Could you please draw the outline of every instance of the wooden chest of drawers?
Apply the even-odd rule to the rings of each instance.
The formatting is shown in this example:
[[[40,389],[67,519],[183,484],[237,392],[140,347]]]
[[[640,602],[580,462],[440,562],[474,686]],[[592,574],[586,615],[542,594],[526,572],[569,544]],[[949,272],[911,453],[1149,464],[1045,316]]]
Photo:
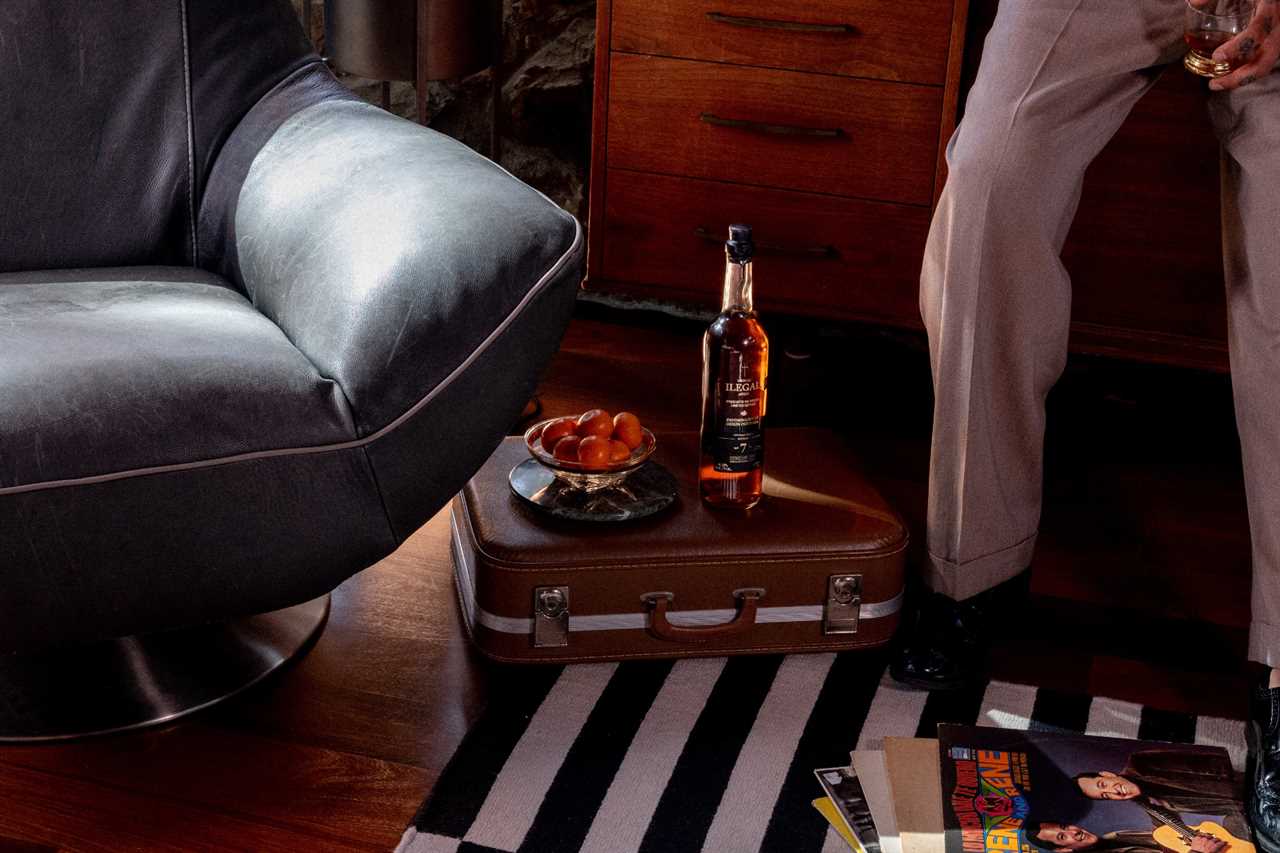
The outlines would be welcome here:
[[[756,300],[764,311],[853,319],[919,329],[918,275],[933,206],[945,177],[942,155],[996,6],[995,0],[923,0],[908,6],[880,0],[599,0],[587,290],[705,306],[717,306],[723,269],[722,243],[730,221],[748,221],[758,236]],[[1089,171],[1077,218],[1063,255],[1074,281],[1072,350],[1216,369],[1225,368],[1225,317],[1217,220],[1217,147],[1205,117],[1203,84],[1174,67],[1137,107]]]
[[[752,223],[759,245],[756,298],[762,309],[916,324],[919,262],[941,177],[941,149],[954,127],[967,0],[922,0],[911,7],[871,0],[599,0],[587,289],[711,306],[719,299],[724,237],[731,220]]]

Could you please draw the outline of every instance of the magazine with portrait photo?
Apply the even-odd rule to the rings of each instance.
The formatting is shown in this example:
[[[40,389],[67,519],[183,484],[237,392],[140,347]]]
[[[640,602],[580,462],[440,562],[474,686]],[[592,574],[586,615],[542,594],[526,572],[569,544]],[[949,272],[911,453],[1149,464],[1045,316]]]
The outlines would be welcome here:
[[[1065,733],[940,725],[939,730],[940,767],[947,853],[1256,853],[1245,813],[1241,781],[1225,751],[1214,747],[1086,736]]]

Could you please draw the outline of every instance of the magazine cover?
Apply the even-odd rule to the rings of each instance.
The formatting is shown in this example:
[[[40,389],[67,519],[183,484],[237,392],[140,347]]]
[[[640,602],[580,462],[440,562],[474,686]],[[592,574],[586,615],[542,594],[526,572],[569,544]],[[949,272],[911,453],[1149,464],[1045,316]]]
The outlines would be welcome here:
[[[940,768],[947,853],[1245,853],[1256,853],[1244,811],[1241,776],[1233,771],[1227,752],[1219,748],[1056,733],[939,725]]]
[[[848,767],[816,769],[815,774],[824,791],[830,799],[852,835],[858,842],[859,853],[881,853],[878,834],[860,782],[852,769]]]

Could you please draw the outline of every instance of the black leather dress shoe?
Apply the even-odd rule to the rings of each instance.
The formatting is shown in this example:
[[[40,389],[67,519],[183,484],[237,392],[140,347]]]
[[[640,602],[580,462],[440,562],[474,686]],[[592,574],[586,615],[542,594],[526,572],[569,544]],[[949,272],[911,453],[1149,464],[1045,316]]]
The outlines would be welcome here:
[[[920,606],[915,623],[906,630],[902,644],[894,653],[890,665],[890,674],[896,681],[925,690],[956,690],[977,683],[985,674],[991,635],[989,628],[990,614],[1010,605],[1019,606],[1025,600],[1029,584],[1029,571],[1025,571],[1013,579],[970,599],[958,601],[939,593],[931,593]]]
[[[1250,750],[1250,767],[1247,796],[1248,817],[1254,829],[1257,846],[1265,853],[1280,853],[1280,688],[1270,689],[1260,684],[1252,690],[1250,720],[1247,731]]]

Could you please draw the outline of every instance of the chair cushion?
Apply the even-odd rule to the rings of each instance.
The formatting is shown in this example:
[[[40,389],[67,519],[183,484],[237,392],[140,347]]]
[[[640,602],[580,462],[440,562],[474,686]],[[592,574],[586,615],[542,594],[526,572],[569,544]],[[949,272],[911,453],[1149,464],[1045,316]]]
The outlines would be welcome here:
[[[0,490],[170,466],[225,461],[239,454],[330,445],[355,438],[350,409],[337,385],[320,373],[283,333],[222,278],[193,268],[138,267],[0,274]]]

